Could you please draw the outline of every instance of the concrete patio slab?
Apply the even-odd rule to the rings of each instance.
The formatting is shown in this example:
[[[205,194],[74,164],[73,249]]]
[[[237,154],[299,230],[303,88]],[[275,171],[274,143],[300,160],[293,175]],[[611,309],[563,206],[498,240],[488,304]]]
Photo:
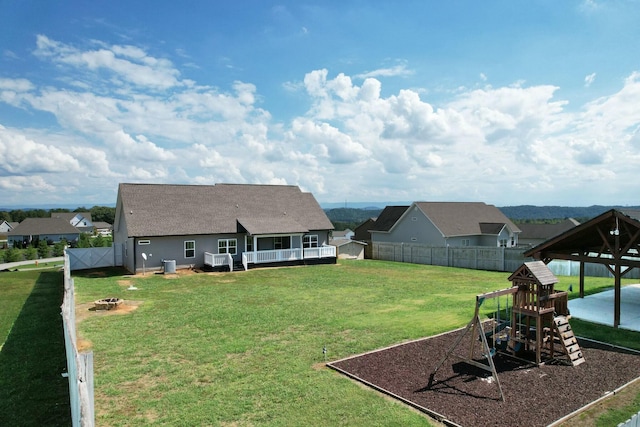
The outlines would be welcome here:
[[[614,290],[610,289],[581,299],[577,298],[569,301],[569,309],[572,317],[591,322],[611,326],[613,326],[614,316]],[[634,284],[621,287],[620,328],[629,330],[640,331],[640,284]]]

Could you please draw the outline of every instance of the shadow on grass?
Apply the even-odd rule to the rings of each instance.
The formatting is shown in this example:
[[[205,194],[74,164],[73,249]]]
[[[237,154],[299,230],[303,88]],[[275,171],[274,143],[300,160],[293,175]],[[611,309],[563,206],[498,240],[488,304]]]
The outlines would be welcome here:
[[[71,416],[69,398],[68,379],[60,375],[67,370],[62,325],[61,306],[63,295],[63,272],[45,271],[40,273],[32,291],[21,310],[0,352],[0,426],[36,426],[51,425],[62,426],[71,424]]]
[[[105,278],[117,276],[123,276],[129,274],[124,268],[118,267],[106,267],[104,268],[100,268],[81,270],[77,270],[73,271],[73,276],[75,277],[92,278],[101,277]]]

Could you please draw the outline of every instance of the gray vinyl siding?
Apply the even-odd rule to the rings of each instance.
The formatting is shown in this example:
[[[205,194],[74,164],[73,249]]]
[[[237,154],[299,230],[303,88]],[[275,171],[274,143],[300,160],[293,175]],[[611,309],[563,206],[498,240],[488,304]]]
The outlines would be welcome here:
[[[145,268],[150,269],[159,269],[163,268],[164,260],[174,260],[178,269],[192,266],[201,268],[204,264],[204,252],[218,254],[218,239],[237,239],[237,253],[233,258],[239,261],[241,252],[244,251],[244,235],[232,234],[227,234],[223,235],[208,236],[204,235],[190,236],[177,236],[141,237],[136,238],[135,251],[135,256],[138,261],[136,268],[137,272],[142,270],[142,253],[147,254],[147,261],[145,261]],[[195,241],[195,256],[192,258],[185,257],[185,241]],[[148,241],[148,244],[140,244],[141,240],[143,242]]]
[[[382,242],[386,243],[393,242],[402,242],[440,246],[444,246],[446,242],[442,234],[428,218],[416,207],[412,207],[409,211],[404,214],[392,228],[389,232],[371,232],[372,242]]]

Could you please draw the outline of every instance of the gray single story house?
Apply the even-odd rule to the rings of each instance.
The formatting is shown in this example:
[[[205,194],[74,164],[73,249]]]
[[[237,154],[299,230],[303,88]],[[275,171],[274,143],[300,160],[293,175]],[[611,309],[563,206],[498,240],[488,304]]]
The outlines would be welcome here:
[[[27,218],[6,234],[9,246],[15,247],[17,245],[21,245],[24,247],[28,245],[35,244],[43,240],[48,242],[48,244],[57,243],[64,240],[70,244],[77,243],[81,232],[65,219],[59,218]]]
[[[122,266],[134,273],[148,270],[174,268],[249,269],[257,266],[317,263],[336,263],[336,248],[328,244],[332,224],[311,193],[303,192],[297,186],[228,184],[200,185],[139,184],[119,184],[113,233],[114,244],[122,254]]]

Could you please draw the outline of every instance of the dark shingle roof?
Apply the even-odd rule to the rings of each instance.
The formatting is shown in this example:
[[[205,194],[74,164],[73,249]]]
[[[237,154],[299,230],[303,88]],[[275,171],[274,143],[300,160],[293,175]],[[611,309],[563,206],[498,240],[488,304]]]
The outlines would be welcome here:
[[[80,231],[69,223],[68,220],[60,218],[26,218],[16,227],[7,233],[7,235],[14,236],[40,235],[63,234],[78,234]]]
[[[147,237],[169,235],[185,235],[237,233],[240,226],[253,234],[276,233],[301,233],[313,230],[330,230],[334,227],[311,193],[302,192],[297,186],[228,184],[204,185],[131,184],[119,184],[119,203],[118,207],[126,219],[128,236]]]
[[[497,228],[496,224],[506,225],[514,232],[520,232],[519,228],[500,211],[497,207],[480,202],[416,202],[415,204],[434,224],[445,236],[483,235],[482,228],[493,231]]]
[[[573,228],[580,223],[571,218],[561,222],[552,224],[542,224],[524,223],[518,225],[522,232],[519,237],[521,239],[547,239],[562,233]]]
[[[389,231],[401,216],[405,213],[409,206],[386,206],[380,214],[372,225],[369,231]]]

